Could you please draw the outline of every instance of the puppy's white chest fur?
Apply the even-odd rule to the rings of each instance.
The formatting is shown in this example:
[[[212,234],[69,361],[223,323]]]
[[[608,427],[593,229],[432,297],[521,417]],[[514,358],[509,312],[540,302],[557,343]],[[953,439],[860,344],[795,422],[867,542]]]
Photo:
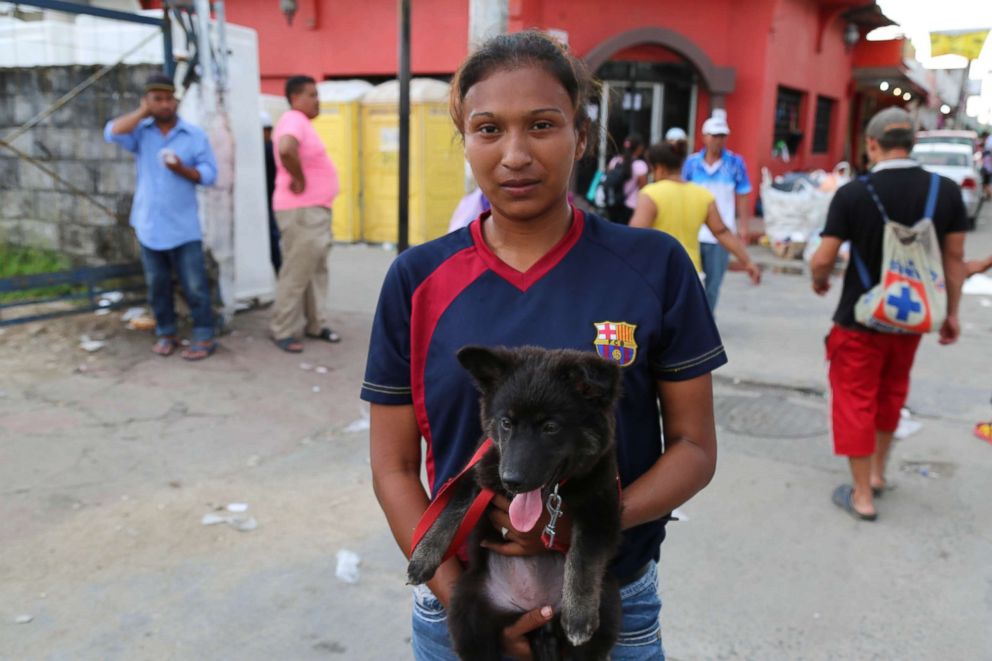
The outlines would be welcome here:
[[[488,556],[488,574],[485,587],[487,595],[493,604],[499,608],[511,611],[525,612],[546,605],[551,605],[557,613],[560,608],[562,596],[565,556],[558,553],[543,554],[538,556],[522,557],[505,556],[490,552]]]

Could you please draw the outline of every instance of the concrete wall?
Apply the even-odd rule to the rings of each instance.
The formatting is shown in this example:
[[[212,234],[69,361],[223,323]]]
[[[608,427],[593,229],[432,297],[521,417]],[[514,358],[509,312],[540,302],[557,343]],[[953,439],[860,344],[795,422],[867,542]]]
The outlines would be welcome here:
[[[114,263],[138,259],[138,248],[128,223],[135,176],[133,157],[117,147],[103,142],[102,129],[107,120],[137,107],[143,82],[157,66],[139,65],[117,68],[44,121],[14,141],[14,145],[114,212],[110,215],[56,181],[29,162],[0,146],[0,242],[58,250],[80,264]],[[90,65],[0,69],[0,136],[4,136],[39,113],[98,69]]]

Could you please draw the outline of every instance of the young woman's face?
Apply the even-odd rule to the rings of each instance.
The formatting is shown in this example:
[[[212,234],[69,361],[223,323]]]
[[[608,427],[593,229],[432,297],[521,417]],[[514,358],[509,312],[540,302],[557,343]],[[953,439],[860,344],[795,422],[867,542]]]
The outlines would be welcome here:
[[[473,85],[464,97],[463,106],[465,152],[477,182],[496,213],[513,220],[529,220],[555,210],[565,199],[573,163],[585,149],[585,135],[574,128],[575,111],[568,93],[557,79],[540,66],[526,66],[512,70],[497,70]]]

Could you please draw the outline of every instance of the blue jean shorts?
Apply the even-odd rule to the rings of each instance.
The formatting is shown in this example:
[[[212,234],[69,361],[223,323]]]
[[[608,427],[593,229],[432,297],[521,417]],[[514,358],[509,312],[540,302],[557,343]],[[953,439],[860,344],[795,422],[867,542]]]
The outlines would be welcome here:
[[[644,575],[621,588],[622,614],[621,632],[611,655],[612,661],[664,661],[664,652],[662,648],[660,618],[661,602],[657,587],[657,565],[652,562]],[[453,650],[448,633],[446,612],[443,606],[426,586],[416,586],[414,590],[414,598],[412,622],[412,645],[414,658],[418,661],[459,661]]]

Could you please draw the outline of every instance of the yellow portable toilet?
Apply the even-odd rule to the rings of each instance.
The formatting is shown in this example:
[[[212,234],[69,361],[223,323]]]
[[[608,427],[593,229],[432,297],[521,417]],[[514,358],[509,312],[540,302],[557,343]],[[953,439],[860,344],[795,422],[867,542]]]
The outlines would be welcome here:
[[[409,239],[411,245],[425,242],[445,234],[453,211],[465,193],[463,147],[448,114],[449,84],[432,79],[419,78],[411,80]],[[399,135],[398,121],[399,81],[393,80],[377,86],[365,95],[362,101],[363,163],[363,238],[370,242],[396,242],[398,238],[398,175]]]
[[[342,81],[324,81],[317,84],[321,113],[311,122],[323,142],[337,170],[340,184],[340,191],[334,202],[332,226],[335,240],[341,242],[358,242],[362,236],[361,195],[361,157],[360,100],[373,86],[365,80],[346,80]]]

